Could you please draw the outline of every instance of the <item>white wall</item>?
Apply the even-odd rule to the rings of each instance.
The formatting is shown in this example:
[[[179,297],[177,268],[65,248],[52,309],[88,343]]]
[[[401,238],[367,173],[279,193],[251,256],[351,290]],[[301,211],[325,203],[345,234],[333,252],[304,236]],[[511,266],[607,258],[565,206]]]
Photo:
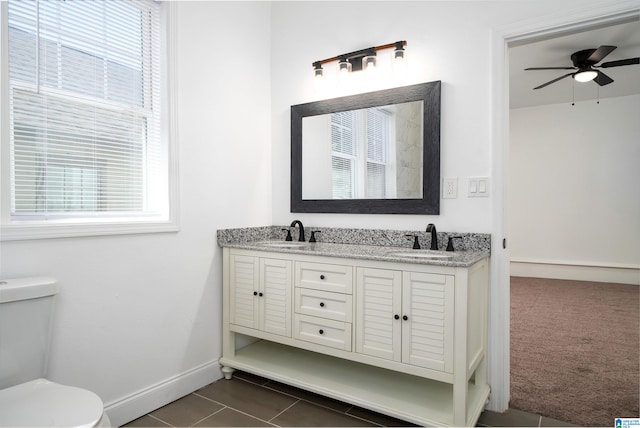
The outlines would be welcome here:
[[[469,199],[465,197],[441,202],[441,216],[300,214],[289,212],[290,184],[289,176],[290,160],[290,106],[327,97],[314,92],[311,63],[315,61],[371,46],[407,39],[408,75],[404,81],[386,81],[371,90],[442,79],[442,113],[441,166],[442,176],[465,176],[490,175],[490,114],[487,104],[490,97],[488,56],[491,33],[486,20],[495,14],[484,5],[473,2],[384,2],[325,2],[274,2],[272,13],[272,47],[273,213],[274,224],[287,224],[297,217],[306,223],[326,226],[404,228],[423,230],[429,222],[434,222],[439,230],[488,232],[490,228],[490,201],[485,198]],[[470,62],[478,65],[472,76],[467,73]],[[328,95],[347,94],[348,89]],[[391,55],[391,50],[379,54]]]
[[[511,110],[509,202],[512,272],[516,275],[623,282],[640,284],[640,120],[640,95],[602,99],[599,104],[593,101],[560,104]]]
[[[198,383],[206,383],[220,376],[217,360],[221,354],[221,252],[216,243],[217,228],[271,224],[270,105],[270,4],[262,2],[250,3],[180,2],[178,8],[178,98],[180,210],[181,230],[177,233],[28,241],[1,243],[0,274],[3,278],[48,274],[59,279],[60,291],[55,318],[49,376],[52,380],[91,389],[102,397],[115,424],[126,422],[196,388]]]

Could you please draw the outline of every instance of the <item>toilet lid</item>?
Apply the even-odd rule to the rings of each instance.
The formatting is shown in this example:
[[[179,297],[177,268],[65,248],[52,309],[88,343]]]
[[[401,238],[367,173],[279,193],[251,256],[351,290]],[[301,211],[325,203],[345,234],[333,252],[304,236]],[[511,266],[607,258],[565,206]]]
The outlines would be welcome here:
[[[100,398],[93,392],[79,388],[57,384],[44,379],[39,379],[11,387],[0,391],[0,426],[63,427],[94,427],[103,415],[103,404]]]

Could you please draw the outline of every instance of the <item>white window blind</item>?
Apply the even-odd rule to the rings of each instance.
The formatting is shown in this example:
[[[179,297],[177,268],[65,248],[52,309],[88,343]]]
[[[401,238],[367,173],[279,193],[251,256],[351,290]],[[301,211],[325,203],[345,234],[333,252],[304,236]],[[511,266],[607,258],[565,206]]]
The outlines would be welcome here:
[[[354,198],[355,187],[356,159],[356,141],[355,137],[356,127],[356,116],[354,111],[332,113],[331,118],[332,162],[332,195],[334,199],[349,199]]]
[[[382,110],[369,108],[366,112],[367,162],[366,198],[384,198],[386,195],[386,177],[387,173],[386,169],[389,138],[389,114]]]
[[[160,127],[160,13],[158,4],[154,1],[8,0],[8,46],[11,183],[11,215],[15,218],[47,219],[62,216],[77,217],[151,215],[158,213],[167,187],[162,161]]]
[[[391,114],[382,109],[370,108],[368,109],[331,113],[332,166],[332,191],[334,199],[371,198],[375,199],[387,197],[387,186],[389,138]]]

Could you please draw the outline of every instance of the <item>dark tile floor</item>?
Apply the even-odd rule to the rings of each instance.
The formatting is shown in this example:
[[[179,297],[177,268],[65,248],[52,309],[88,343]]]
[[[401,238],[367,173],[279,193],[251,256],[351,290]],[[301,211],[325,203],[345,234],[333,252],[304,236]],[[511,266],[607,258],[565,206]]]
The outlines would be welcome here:
[[[320,427],[411,426],[415,425],[345,403],[246,373],[237,371],[230,381],[222,379],[154,411],[125,425],[129,427],[265,427],[271,426],[288,427]],[[497,427],[515,426],[530,427],[573,426],[562,422],[517,410],[511,409],[502,414],[486,411],[481,415],[478,425]]]

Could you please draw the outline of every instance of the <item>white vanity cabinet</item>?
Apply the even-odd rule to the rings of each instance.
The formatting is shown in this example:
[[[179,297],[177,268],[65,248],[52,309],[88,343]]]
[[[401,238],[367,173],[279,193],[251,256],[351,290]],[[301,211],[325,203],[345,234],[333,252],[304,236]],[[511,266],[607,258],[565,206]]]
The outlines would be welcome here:
[[[357,268],[356,314],[356,352],[399,362],[433,369],[448,373],[453,373],[454,303],[454,275],[448,275],[383,269]]]
[[[230,281],[234,285],[229,294],[229,321],[231,325],[262,331],[287,337],[291,337],[291,311],[292,293],[291,282],[292,262],[287,260],[234,254],[229,257],[229,267]]]
[[[468,266],[461,267],[337,257],[224,247],[223,255],[223,355],[220,361],[224,375],[229,379],[234,369],[240,369],[421,425],[458,426],[474,426],[489,396],[486,354],[488,261],[486,257]]]

